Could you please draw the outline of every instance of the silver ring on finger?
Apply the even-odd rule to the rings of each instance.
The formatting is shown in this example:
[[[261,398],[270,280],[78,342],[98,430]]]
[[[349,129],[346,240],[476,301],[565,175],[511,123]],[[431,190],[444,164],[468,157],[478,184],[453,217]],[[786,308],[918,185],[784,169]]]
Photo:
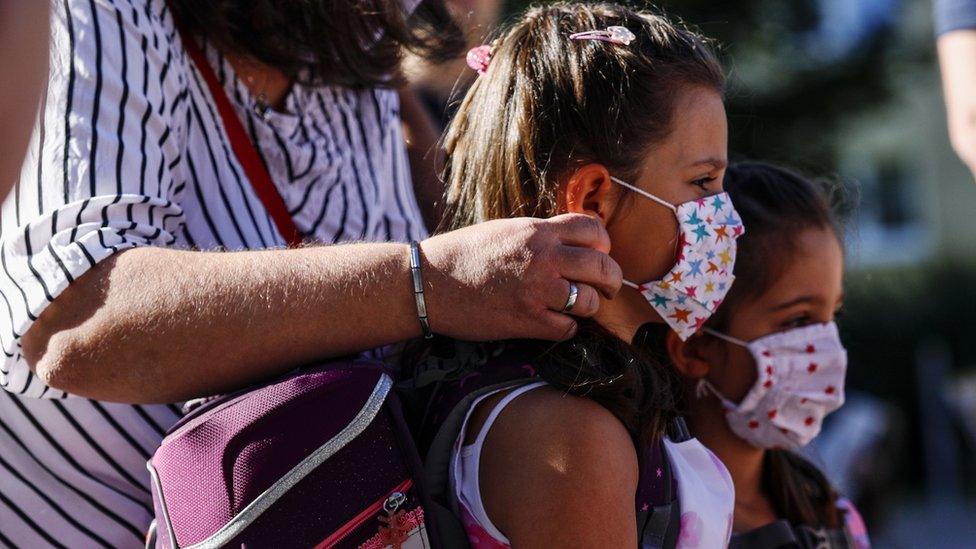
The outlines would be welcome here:
[[[565,313],[571,312],[575,305],[576,304],[579,292],[579,288],[575,282],[569,281],[569,294],[565,305],[561,311]]]

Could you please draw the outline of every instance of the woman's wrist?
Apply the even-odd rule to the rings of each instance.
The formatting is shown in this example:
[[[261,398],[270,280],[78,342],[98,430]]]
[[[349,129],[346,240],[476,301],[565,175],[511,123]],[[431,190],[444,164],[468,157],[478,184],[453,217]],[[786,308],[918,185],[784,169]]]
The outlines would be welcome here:
[[[410,246],[410,265],[412,284],[418,320],[425,340],[433,337],[433,333],[429,322],[426,304],[424,283],[422,269],[423,259],[419,242],[413,241]]]

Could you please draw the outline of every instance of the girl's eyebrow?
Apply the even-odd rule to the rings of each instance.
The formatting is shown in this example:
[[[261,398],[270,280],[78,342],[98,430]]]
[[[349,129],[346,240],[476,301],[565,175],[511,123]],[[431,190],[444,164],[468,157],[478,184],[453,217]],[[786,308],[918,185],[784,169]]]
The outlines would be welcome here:
[[[772,311],[777,311],[784,310],[803,303],[816,303],[824,301],[820,296],[806,295],[794,299],[788,302],[777,305],[771,308]]]
[[[722,169],[726,168],[728,163],[727,159],[716,157],[708,157],[696,161],[690,164],[689,167],[694,167],[702,165],[709,165],[716,169]]]

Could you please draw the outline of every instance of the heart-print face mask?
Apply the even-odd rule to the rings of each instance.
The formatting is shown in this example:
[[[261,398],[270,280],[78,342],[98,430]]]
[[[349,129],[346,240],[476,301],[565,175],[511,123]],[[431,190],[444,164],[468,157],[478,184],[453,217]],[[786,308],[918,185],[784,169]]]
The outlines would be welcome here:
[[[757,381],[738,405],[725,397],[707,379],[700,382],[702,388],[713,393],[722,401],[726,419],[733,432],[756,447],[796,450],[806,445],[819,433],[824,417],[843,405],[847,358],[847,353],[841,342],[837,326],[834,322],[823,324],[816,324],[769,335],[750,342],[746,342],[707,328],[705,332],[736,345],[746,347],[754,357],[758,373]]]

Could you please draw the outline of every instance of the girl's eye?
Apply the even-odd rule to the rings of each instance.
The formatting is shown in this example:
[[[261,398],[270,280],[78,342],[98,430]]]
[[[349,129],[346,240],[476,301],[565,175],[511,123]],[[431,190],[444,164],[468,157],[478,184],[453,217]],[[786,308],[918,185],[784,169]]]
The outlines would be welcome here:
[[[692,181],[693,185],[697,186],[704,191],[708,190],[707,185],[716,179],[713,177],[704,177]]]
[[[801,327],[806,326],[812,323],[812,320],[809,315],[805,314],[792,318],[783,323],[783,327],[788,329]]]

